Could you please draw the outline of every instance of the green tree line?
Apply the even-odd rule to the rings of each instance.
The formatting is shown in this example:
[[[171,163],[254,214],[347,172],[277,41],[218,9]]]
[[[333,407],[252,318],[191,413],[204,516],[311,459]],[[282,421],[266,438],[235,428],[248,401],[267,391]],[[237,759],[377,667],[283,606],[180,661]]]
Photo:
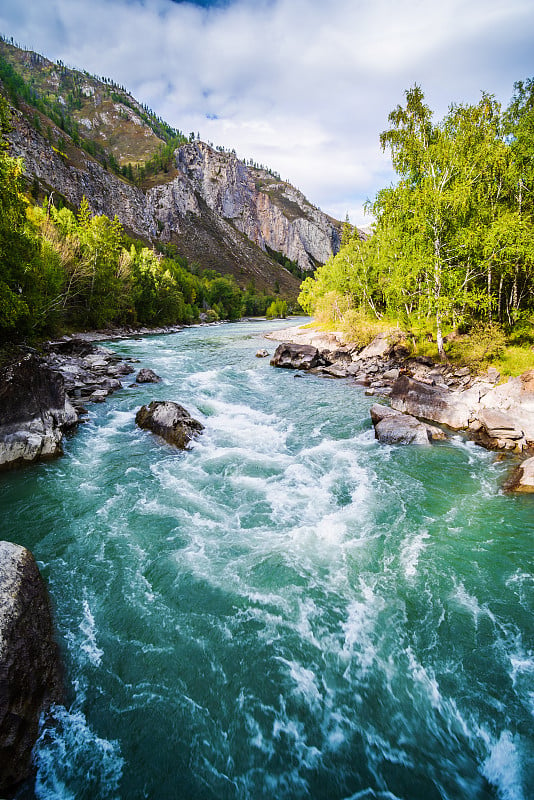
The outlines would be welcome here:
[[[232,278],[191,264],[168,247],[168,253],[158,252],[127,236],[118,220],[93,214],[85,197],[77,213],[65,207],[57,208],[48,200],[41,205],[33,205],[24,195],[23,161],[9,156],[4,134],[9,130],[9,109],[4,99],[0,99],[0,341],[31,335],[51,334],[68,329],[100,328],[111,325],[132,324],[157,325],[194,322],[204,313],[207,320],[238,319],[243,315],[263,314],[275,300],[274,296],[256,292],[253,285],[243,292]]]
[[[341,251],[302,283],[299,302],[306,310],[342,324],[363,317],[396,322],[414,328],[427,326],[432,332],[440,356],[445,357],[445,334],[479,325],[507,330],[531,327],[534,298],[534,78],[514,85],[514,97],[504,111],[494,97],[483,93],[477,105],[452,105],[444,119],[436,123],[418,85],[405,92],[405,102],[389,114],[390,127],[379,136],[383,150],[389,151],[399,181],[379,191],[369,208],[375,219],[372,235],[362,242],[357,231],[344,236]]]

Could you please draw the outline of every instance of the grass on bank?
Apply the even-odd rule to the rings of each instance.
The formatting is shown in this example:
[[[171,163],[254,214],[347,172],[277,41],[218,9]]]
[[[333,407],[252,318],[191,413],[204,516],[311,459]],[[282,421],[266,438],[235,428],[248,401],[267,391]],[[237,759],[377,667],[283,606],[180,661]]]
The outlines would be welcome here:
[[[459,366],[468,366],[472,371],[482,373],[492,366],[499,371],[502,379],[514,377],[534,368],[534,317],[525,319],[511,331],[496,323],[484,324],[479,322],[466,331],[451,330],[445,337],[445,351],[448,362]],[[362,348],[371,342],[378,333],[400,331],[404,333],[403,342],[414,356],[427,356],[439,362],[438,347],[430,327],[423,321],[409,327],[391,319],[373,317],[360,310],[348,309],[335,319],[319,310],[313,322],[302,327],[315,329],[325,332],[339,332],[347,342],[351,342]]]

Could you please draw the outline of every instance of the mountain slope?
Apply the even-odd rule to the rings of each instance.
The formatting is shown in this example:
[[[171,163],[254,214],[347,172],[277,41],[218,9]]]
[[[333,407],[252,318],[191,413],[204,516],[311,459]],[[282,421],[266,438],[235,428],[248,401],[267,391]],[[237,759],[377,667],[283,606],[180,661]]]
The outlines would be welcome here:
[[[151,243],[173,243],[180,253],[208,268],[234,275],[241,286],[254,282],[258,289],[278,287],[284,294],[295,295],[300,281],[278,262],[287,259],[300,274],[314,269],[339,249],[340,226],[307,201],[299,191],[264,168],[250,167],[230,153],[185,136],[165,123],[116,84],[65,67],[2,41],[0,45],[0,78],[12,102],[18,106],[10,139],[13,154],[23,156],[26,174],[35,192],[54,192],[76,207],[85,195],[93,212],[118,217],[127,230]]]

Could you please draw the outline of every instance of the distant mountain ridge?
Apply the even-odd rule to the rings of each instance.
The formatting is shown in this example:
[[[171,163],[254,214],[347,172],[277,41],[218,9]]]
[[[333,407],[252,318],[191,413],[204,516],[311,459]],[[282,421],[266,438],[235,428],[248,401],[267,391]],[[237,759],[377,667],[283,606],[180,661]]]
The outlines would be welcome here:
[[[93,212],[117,217],[129,232],[153,244],[175,244],[179,253],[205,267],[234,275],[241,287],[253,282],[260,289],[278,286],[283,293],[295,295],[300,277],[339,251],[341,225],[308,202],[301,192],[265,168],[247,165],[233,153],[216,148],[172,128],[115,83],[50,62],[42,56],[0,40],[0,78],[11,103],[18,107],[13,116],[14,129],[9,136],[13,155],[23,156],[26,175],[35,192],[55,193],[77,208],[85,195]]]

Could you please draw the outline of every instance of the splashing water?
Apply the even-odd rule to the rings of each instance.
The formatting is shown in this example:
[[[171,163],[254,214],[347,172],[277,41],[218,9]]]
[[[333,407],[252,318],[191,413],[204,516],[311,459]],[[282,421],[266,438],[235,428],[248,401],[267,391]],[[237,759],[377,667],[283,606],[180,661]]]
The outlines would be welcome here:
[[[534,581],[532,565],[534,514],[532,497],[506,497],[498,490],[506,466],[460,438],[428,448],[388,448],[374,442],[369,415],[370,401],[357,386],[271,368],[266,360],[254,358],[267,325],[258,322],[189,329],[178,334],[110,343],[119,353],[137,358],[165,378],[162,384],[128,388],[91,411],[90,420],[68,441],[63,459],[4,476],[0,484],[3,537],[32,548],[49,583],[69,689],[68,706],[53,709],[51,726],[44,728],[35,751],[36,778],[19,792],[19,798],[125,798],[183,799],[307,798],[379,800],[528,800],[534,796]],[[135,410],[152,399],[176,399],[203,422],[206,429],[188,453],[180,453],[134,425]]]

